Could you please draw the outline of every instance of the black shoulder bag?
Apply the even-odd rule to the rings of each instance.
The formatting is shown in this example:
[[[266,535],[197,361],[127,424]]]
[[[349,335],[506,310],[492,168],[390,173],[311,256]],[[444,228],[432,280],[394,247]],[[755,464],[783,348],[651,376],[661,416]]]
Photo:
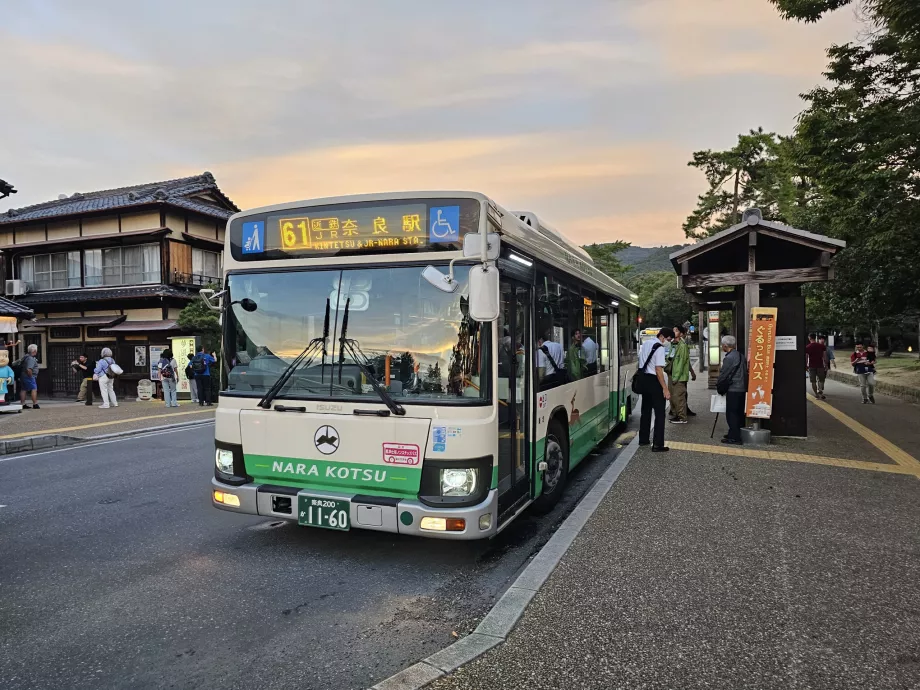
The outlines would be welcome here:
[[[726,395],[730,387],[733,378],[744,362],[744,357],[739,354],[739,363],[735,365],[730,374],[723,380],[717,381],[716,390],[719,395]]]
[[[640,395],[645,393],[642,376],[644,375],[645,369],[658,348],[662,347],[661,342],[654,344],[644,364],[642,364],[634,375],[631,384],[631,389],[633,393]]]

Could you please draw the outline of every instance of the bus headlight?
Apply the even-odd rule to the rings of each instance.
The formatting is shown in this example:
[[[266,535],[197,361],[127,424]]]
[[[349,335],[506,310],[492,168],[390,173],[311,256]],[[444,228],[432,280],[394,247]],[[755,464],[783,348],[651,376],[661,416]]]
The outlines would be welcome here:
[[[225,474],[230,475],[234,475],[234,460],[233,453],[230,449],[216,448],[215,462],[217,470]]]
[[[477,485],[478,473],[475,468],[467,468],[463,469],[451,468],[443,468],[441,471],[441,496],[468,496],[474,493]]]

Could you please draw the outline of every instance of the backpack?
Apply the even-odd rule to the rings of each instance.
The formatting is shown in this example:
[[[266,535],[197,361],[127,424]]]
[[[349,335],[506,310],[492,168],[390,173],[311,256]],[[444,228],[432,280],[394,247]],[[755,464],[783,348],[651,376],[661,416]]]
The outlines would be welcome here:
[[[166,362],[160,369],[160,374],[161,378],[166,379],[172,380],[174,377],[174,373],[173,369],[169,360],[164,360],[160,360]]]
[[[201,355],[198,355],[192,359],[190,365],[193,372],[197,375],[203,374],[205,371],[205,361]]]
[[[194,379],[194,371],[191,365],[191,363],[190,363],[186,366],[185,370],[185,374],[186,378],[190,380]]]
[[[109,365],[106,369],[104,373],[109,378],[116,378],[120,375],[124,373],[123,369],[111,358],[106,358],[105,361],[107,361]]]

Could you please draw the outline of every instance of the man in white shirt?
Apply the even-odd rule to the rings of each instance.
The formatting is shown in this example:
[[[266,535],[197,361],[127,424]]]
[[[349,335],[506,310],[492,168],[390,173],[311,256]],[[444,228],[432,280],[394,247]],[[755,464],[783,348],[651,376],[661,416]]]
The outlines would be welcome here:
[[[588,376],[594,375],[598,373],[598,344],[587,334],[583,337],[582,345],[585,355],[585,374]]]
[[[546,331],[546,334],[537,341],[537,361],[538,373],[541,380],[540,389],[546,389],[564,383],[565,359],[564,349],[561,343],[552,342],[552,329]]]
[[[650,441],[652,415],[654,411],[655,421],[652,448],[653,452],[668,452],[668,447],[664,445],[665,403],[670,397],[669,387],[664,372],[668,343],[675,337],[672,328],[661,328],[656,338],[647,340],[642,344],[639,355],[639,364],[641,371],[637,374],[642,376],[642,390],[641,413],[639,433],[639,446],[648,446]]]

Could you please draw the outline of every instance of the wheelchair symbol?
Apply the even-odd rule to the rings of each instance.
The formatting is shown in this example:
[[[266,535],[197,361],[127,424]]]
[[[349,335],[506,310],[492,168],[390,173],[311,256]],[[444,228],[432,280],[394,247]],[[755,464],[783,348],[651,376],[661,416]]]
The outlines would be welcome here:
[[[431,227],[431,236],[441,239],[456,234],[448,221],[442,217],[443,209],[437,209],[437,218]]]

